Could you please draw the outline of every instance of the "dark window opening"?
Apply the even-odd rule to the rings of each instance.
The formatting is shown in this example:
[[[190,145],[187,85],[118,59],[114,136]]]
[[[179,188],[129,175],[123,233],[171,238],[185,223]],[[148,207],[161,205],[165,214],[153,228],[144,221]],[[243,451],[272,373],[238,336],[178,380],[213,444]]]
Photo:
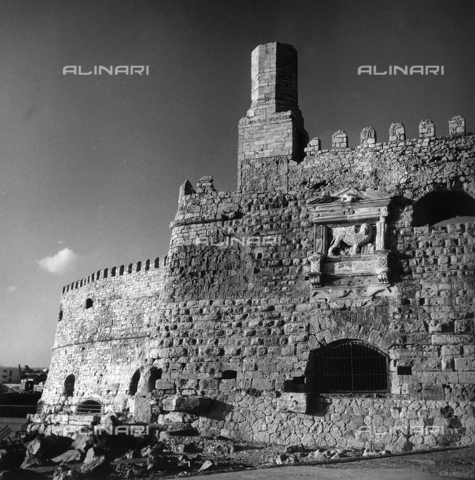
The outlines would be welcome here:
[[[131,274],[133,271],[133,264],[129,264],[128,269],[128,274]]]
[[[93,300],[91,298],[87,298],[86,301],[85,308],[88,309],[93,307]]]
[[[237,377],[237,371],[233,370],[227,370],[222,372],[222,379],[236,379]]]
[[[59,316],[58,319],[60,322],[63,318],[63,311],[62,308],[59,312]]]
[[[388,391],[388,360],[387,356],[374,347],[357,340],[335,342],[320,351],[312,352],[307,370],[307,374],[309,386],[312,390],[322,393],[382,393]]]
[[[136,272],[140,272],[142,267],[142,263],[139,261],[136,266]]]
[[[147,272],[150,268],[150,260],[147,260],[145,264],[145,269]]]
[[[136,371],[132,377],[131,381],[129,385],[129,392],[128,390],[129,395],[134,396],[137,392],[138,386],[140,379],[140,372],[141,371],[137,370]]]
[[[64,396],[65,394],[68,398],[69,397],[73,396],[74,392],[75,384],[75,376],[72,374],[67,376],[64,382]]]
[[[426,195],[416,202],[413,208],[413,226],[416,227],[428,225],[432,226],[436,225],[444,226],[448,223],[458,223],[473,222],[475,215],[475,199],[468,194],[462,191],[441,191],[437,192],[431,192]]]
[[[157,257],[154,262],[154,266],[155,268],[159,268],[159,258]]]
[[[400,375],[412,375],[412,367],[410,366],[398,366],[397,369],[397,374]]]
[[[117,267],[113,267],[111,271],[111,276],[114,277],[116,276],[116,273]]]
[[[162,369],[160,369],[153,367],[150,371],[150,375],[148,381],[148,391],[151,392],[155,390],[155,387],[156,381],[162,378]]]
[[[123,275],[124,274],[124,270],[125,268],[123,264],[121,267],[120,265],[119,274],[119,275]]]
[[[102,412],[102,406],[99,402],[91,400],[87,400],[78,405],[77,412],[77,414],[81,415],[82,413],[83,415],[90,414],[101,414]]]

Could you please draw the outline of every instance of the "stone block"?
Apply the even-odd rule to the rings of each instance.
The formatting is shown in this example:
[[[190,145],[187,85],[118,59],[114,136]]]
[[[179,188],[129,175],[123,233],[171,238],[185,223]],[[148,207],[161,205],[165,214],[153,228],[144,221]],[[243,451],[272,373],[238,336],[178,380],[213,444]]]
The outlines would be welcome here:
[[[449,135],[461,134],[465,134],[466,132],[466,124],[465,119],[461,116],[454,116],[449,121]]]
[[[173,396],[166,397],[163,399],[162,406],[163,410],[170,412],[195,412],[204,410],[210,406],[211,402],[209,398],[198,396],[187,396],[175,395]]]
[[[174,390],[175,388],[175,383],[171,381],[167,380],[157,380],[155,385],[155,389],[158,390]]]
[[[335,132],[332,137],[332,148],[348,148],[348,137],[347,135],[344,131],[340,130],[336,132]]]
[[[402,123],[394,123],[390,125],[389,134],[389,142],[398,142],[405,141],[406,137],[404,124]]]
[[[425,119],[427,120],[421,120],[420,124],[419,125],[419,137],[422,138],[430,138],[435,137],[435,128],[434,124],[431,120]]]
[[[364,127],[360,135],[360,145],[363,146],[374,146],[376,143],[376,132],[374,128],[372,127]]]
[[[279,399],[279,406],[281,411],[284,411],[298,413],[307,413],[308,405],[308,393],[283,392],[281,397]]]
[[[151,401],[149,396],[136,396],[134,399],[134,421],[142,423],[151,423]]]
[[[472,356],[472,358],[463,358],[459,357],[454,359],[454,366],[456,371],[475,371],[475,360]]]

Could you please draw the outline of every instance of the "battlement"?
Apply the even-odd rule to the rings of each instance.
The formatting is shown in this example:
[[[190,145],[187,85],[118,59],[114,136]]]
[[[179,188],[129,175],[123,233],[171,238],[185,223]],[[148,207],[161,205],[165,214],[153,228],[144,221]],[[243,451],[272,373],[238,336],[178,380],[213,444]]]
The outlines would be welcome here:
[[[298,60],[296,50],[290,45],[274,42],[256,47],[252,53],[251,70],[251,106],[239,123],[238,160],[238,191],[244,193],[271,192],[288,193],[290,184],[294,181],[289,177],[295,170],[295,164],[299,164],[306,158],[331,151],[341,151],[372,148],[385,150],[412,147],[415,154],[418,150],[417,143],[425,147],[434,139],[440,139],[444,137],[437,137],[434,122],[428,119],[420,120],[418,140],[406,140],[406,130],[403,123],[392,123],[389,129],[388,142],[377,142],[376,130],[372,127],[365,127],[361,132],[359,145],[350,148],[348,136],[345,131],[339,130],[332,135],[331,149],[322,150],[320,138],[316,137],[309,141],[309,137],[304,128],[304,120],[298,105]],[[462,116],[456,115],[448,121],[448,139],[466,135],[466,122]],[[189,185],[183,185],[181,198],[191,192]],[[206,187],[202,193],[211,191]]]
[[[403,123],[392,123],[389,129],[388,142],[377,142],[376,130],[372,127],[366,127],[361,131],[360,138],[360,144],[355,147],[349,147],[349,140],[347,134],[343,130],[339,130],[332,135],[332,144],[331,149],[322,150],[320,137],[315,137],[309,142],[304,150],[307,156],[313,155],[319,153],[324,153],[333,150],[353,149],[364,148],[373,148],[398,145],[403,146],[418,143],[424,145],[428,145],[431,139],[451,139],[458,136],[467,135],[466,130],[466,122],[464,117],[458,115],[451,118],[448,122],[448,133],[447,137],[435,135],[435,126],[431,119],[422,120],[419,124],[419,137],[416,139],[406,139],[406,131]]]
[[[129,264],[127,268],[123,265],[103,269],[93,273],[87,277],[67,285],[63,287],[62,294],[65,294],[69,292],[80,288],[93,282],[118,276],[129,275],[141,272],[147,272],[151,270],[156,270],[160,268],[160,261],[158,257],[153,260],[147,259],[147,260]],[[166,256],[162,261],[162,267],[166,265]]]

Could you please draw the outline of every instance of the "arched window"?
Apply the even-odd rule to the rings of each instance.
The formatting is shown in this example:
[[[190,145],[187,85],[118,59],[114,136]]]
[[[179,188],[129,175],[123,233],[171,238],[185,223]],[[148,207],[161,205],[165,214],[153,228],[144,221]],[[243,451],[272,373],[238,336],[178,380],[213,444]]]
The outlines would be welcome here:
[[[437,192],[431,192],[426,195],[417,201],[413,209],[413,226],[417,227],[428,225],[432,226],[441,222],[448,221],[444,223],[456,223],[473,222],[475,215],[475,199],[468,194],[462,191],[441,191]]]
[[[307,372],[309,387],[314,391],[322,393],[378,393],[387,392],[389,387],[388,376],[388,357],[376,348],[358,340],[345,340],[335,342],[320,350],[312,352],[310,357]]]
[[[129,392],[128,390],[129,395],[134,396],[136,393],[138,388],[138,384],[140,379],[140,372],[141,371],[137,370],[136,371],[132,377],[131,381],[129,385]]]
[[[73,374],[69,374],[66,378],[64,382],[64,396],[65,394],[68,398],[69,397],[73,396],[74,392],[75,382],[75,377]]]
[[[94,414],[101,414],[102,412],[102,406],[99,402],[92,400],[87,400],[78,405],[77,412],[77,414],[81,415]]]
[[[148,392],[151,392],[155,390],[155,385],[157,380],[161,379],[162,375],[162,369],[159,369],[155,367],[154,367],[150,370],[150,374],[148,380]]]

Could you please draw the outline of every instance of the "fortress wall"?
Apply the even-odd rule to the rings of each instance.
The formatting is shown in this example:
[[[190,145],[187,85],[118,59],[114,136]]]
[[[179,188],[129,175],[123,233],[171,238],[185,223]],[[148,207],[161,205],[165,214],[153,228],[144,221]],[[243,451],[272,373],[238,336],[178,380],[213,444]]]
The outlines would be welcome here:
[[[474,406],[468,402],[353,397],[311,398],[308,402],[309,413],[297,413],[288,410],[292,402],[285,396],[270,392],[237,391],[219,394],[213,416],[199,416],[195,422],[200,431],[223,435],[237,440],[286,445],[302,445],[309,448],[334,447],[343,448],[374,448],[378,450],[388,449],[393,452],[423,450],[451,445],[472,445],[475,432]]]
[[[193,364],[209,363],[216,375],[233,364],[238,372],[235,388],[281,389],[283,380],[304,375],[309,351],[339,339],[351,338],[364,340],[391,354],[394,372],[397,365],[412,366],[414,371],[410,379],[393,375],[393,394],[432,399],[437,389],[437,399],[452,399],[453,395],[466,400],[475,396],[475,373],[475,363],[469,360],[473,357],[474,315],[473,299],[475,259],[474,224],[455,224],[445,227],[393,228],[394,276],[398,282],[360,307],[340,308],[329,298],[314,295],[305,274],[308,269],[305,250],[291,249],[289,244],[263,254],[259,259],[248,249],[202,248],[191,253],[190,258],[205,259],[203,265],[196,261],[185,270],[180,270],[180,261],[186,257],[171,257],[170,279],[175,285],[174,295],[181,300],[165,306],[156,335],[151,344],[153,358],[173,358],[184,366],[183,376],[189,378]],[[226,263],[234,261],[240,269],[238,257],[247,256],[249,264],[238,276]],[[242,278],[241,287],[237,289],[228,283],[232,277]],[[209,269],[214,255],[218,255],[216,262],[224,268]],[[194,381],[194,388],[201,390],[203,386]],[[274,382],[268,377],[271,369]]]
[[[120,276],[120,266],[117,270],[117,276],[99,279],[63,294],[60,305],[62,317],[58,324],[50,371],[42,398],[43,402],[48,405],[75,404],[87,399],[96,399],[105,404],[120,400],[127,392],[131,378],[136,369],[144,365],[147,357],[147,346],[151,328],[160,306],[164,267],[155,268],[153,262],[148,270],[142,269],[137,273],[135,264],[129,275],[127,267]],[[64,383],[67,375],[75,375],[74,396],[68,398],[64,397]],[[86,308],[87,299],[91,299],[93,303],[90,308]]]
[[[354,188],[381,190],[391,195],[400,195],[406,198],[415,200],[439,186],[448,189],[462,189],[475,197],[475,134],[459,135],[446,138],[424,138],[349,148],[317,151],[309,152],[304,161],[299,164],[293,163],[289,171],[289,191],[304,192],[314,185],[321,184],[321,189],[332,192],[350,186]]]
[[[190,284],[175,295],[182,301],[166,304],[158,331],[151,342],[151,357],[162,359],[163,375],[157,383],[158,391],[164,394],[204,395],[217,400],[211,417],[207,414],[197,419],[200,431],[223,434],[239,439],[277,443],[302,442],[308,446],[325,445],[362,446],[369,441],[383,445],[396,444],[399,449],[422,448],[449,443],[466,444],[474,438],[473,403],[475,396],[473,270],[475,266],[474,224],[451,224],[446,227],[405,227],[403,221],[391,225],[391,246],[395,255],[394,265],[397,284],[390,287],[388,295],[373,298],[367,305],[339,308],[329,299],[315,298],[305,277],[307,252],[286,247],[268,254],[268,265],[263,269],[264,258],[253,258],[251,270],[259,270],[250,281],[243,277],[249,291],[237,298],[223,286],[232,274],[227,268],[214,270],[194,292]],[[349,338],[362,340],[390,355],[390,393],[377,396],[329,394],[308,397],[309,410],[306,414],[289,411],[288,390],[299,389],[291,380],[311,374],[311,354],[327,344]],[[218,249],[203,246],[201,251],[194,251],[190,258],[211,258]],[[267,267],[270,283],[260,290],[256,279]],[[178,283],[180,277],[172,274],[178,269],[179,261],[171,255],[170,274]],[[232,251],[223,248],[218,264],[226,266],[226,255],[237,255]],[[203,290],[212,277],[217,288],[215,294]],[[200,270],[207,274],[208,261],[204,266],[194,262],[196,279]],[[236,371],[236,379],[223,379],[223,371]],[[411,368],[411,375],[397,374],[400,366]],[[186,269],[181,271],[183,282],[191,276]],[[280,228],[287,224],[285,216],[281,215]],[[413,434],[407,436],[407,428],[413,429]]]
[[[103,273],[66,287],[61,305],[64,318],[59,322],[51,371],[43,399],[66,412],[81,398],[98,398],[119,413],[130,407],[129,382],[136,369],[160,368],[154,392],[138,387],[150,412],[151,394],[158,412],[171,394],[212,398],[211,408],[196,416],[194,424],[203,433],[215,433],[242,440],[309,445],[369,446],[368,442],[401,450],[422,449],[436,445],[473,443],[475,390],[474,223],[459,223],[435,227],[440,220],[475,214],[475,135],[465,135],[465,121],[459,116],[449,122],[449,138],[436,137],[432,121],[421,121],[419,140],[406,140],[403,124],[391,124],[389,143],[376,143],[376,131],[367,127],[362,133],[362,146],[349,149],[347,135],[340,130],[332,137],[332,151],[320,150],[320,140],[313,139],[304,150],[306,135],[297,102],[296,51],[280,44],[266,44],[253,52],[252,107],[240,122],[238,192],[216,192],[212,177],[202,177],[194,188],[188,180],[180,188],[178,210],[173,224],[167,266],[105,279]],[[378,351],[388,364],[387,387],[367,393],[318,393],[318,355],[339,340],[357,340]],[[338,229],[359,226],[367,221],[383,231],[367,254],[345,251],[325,261],[339,262],[347,274],[329,275],[314,253],[331,256],[323,243],[339,237]],[[71,372],[77,376],[75,397],[62,398],[64,378]],[[367,266],[388,258],[389,282],[377,267]],[[345,188],[360,190],[360,195],[341,198],[334,194]],[[94,306],[85,310],[86,298],[92,298]],[[166,422],[166,408],[157,420]]]

